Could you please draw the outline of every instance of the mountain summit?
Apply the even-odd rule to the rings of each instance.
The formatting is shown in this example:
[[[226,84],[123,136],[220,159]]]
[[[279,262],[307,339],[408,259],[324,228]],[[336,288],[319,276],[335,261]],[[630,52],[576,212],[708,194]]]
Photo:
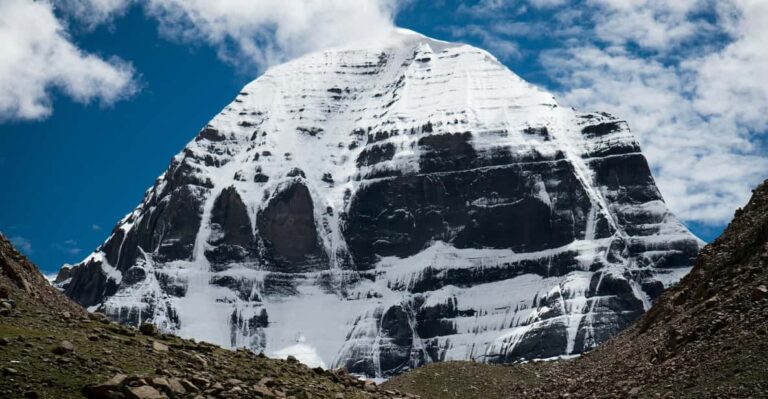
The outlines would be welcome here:
[[[500,362],[578,354],[610,338],[649,308],[652,300],[689,271],[701,243],[668,211],[644,158],[626,123],[605,113],[581,113],[559,106],[552,95],[525,82],[485,51],[466,45],[438,41],[401,29],[388,42],[365,48],[343,48],[314,53],[271,69],[250,84],[187,145],[145,195],[142,203],[118,223],[105,243],[61,278],[58,284],[75,301],[125,323],[153,322],[166,331],[231,347],[244,347],[273,356],[293,355],[308,363],[378,377],[391,376],[425,363],[454,359]]]

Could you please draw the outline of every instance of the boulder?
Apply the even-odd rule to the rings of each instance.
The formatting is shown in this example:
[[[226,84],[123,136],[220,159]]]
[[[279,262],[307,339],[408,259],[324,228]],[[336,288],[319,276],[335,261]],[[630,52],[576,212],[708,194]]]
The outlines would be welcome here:
[[[81,392],[86,398],[91,399],[123,399],[127,396],[121,391],[121,387],[117,385],[108,384],[108,383],[106,384],[97,384],[87,385],[83,388]]]
[[[166,345],[158,341],[154,341],[153,340],[152,345],[153,350],[160,352],[167,352],[169,351],[169,347]]]
[[[166,396],[153,387],[148,385],[136,387],[127,387],[125,391],[128,398],[133,399],[167,399],[167,396]]]
[[[74,352],[74,345],[70,342],[66,340],[62,341],[57,345],[53,348],[53,353],[59,355],[64,355],[69,353]]]

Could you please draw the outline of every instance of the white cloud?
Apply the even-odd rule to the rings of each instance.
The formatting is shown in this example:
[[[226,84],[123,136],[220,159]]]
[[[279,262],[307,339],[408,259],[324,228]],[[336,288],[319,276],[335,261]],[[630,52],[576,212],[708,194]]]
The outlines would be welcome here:
[[[598,12],[593,13],[596,36],[612,44],[624,45],[628,43],[634,43],[640,46],[659,50],[675,46],[685,40],[709,30],[709,23],[706,18],[695,13],[706,6],[708,0],[588,0],[587,4],[596,7]]]
[[[220,0],[216,1],[200,0],[146,0],[145,7],[148,14],[157,18],[161,25],[161,32],[171,38],[184,41],[209,43],[217,47],[222,58],[244,69],[259,69],[313,50],[347,44],[354,41],[368,41],[381,39],[393,29],[392,18],[397,5],[395,0],[296,0],[289,2],[282,0]]]
[[[539,12],[509,19],[521,2],[482,1],[465,11],[471,23],[483,26],[491,37],[480,40],[517,42],[518,38],[548,40],[548,48],[535,58],[543,68],[543,76],[554,84],[560,103],[581,109],[607,111],[626,119],[643,147],[659,186],[671,208],[683,219],[716,225],[729,221],[735,209],[746,202],[753,187],[768,176],[768,154],[764,151],[768,129],[768,41],[768,2],[761,0],[682,0],[671,2],[664,0],[593,0],[555,1],[557,7],[550,7],[538,0],[526,1]],[[453,29],[457,36],[479,38],[475,33]],[[523,54],[531,54],[530,49],[522,48]]]
[[[529,0],[530,4],[535,7],[538,8],[549,8],[561,6],[566,3],[567,3],[568,0]]]
[[[727,29],[735,39],[722,50],[685,61],[682,66],[697,73],[694,104],[698,110],[729,130],[744,130],[764,132],[768,129],[768,28],[768,2],[761,0],[736,0],[732,2],[740,12],[738,18],[731,20],[730,9],[720,9],[721,13],[727,13],[722,17],[728,24]]]
[[[27,238],[20,236],[10,237],[10,240],[13,245],[22,252],[26,254],[32,254],[33,250],[31,242]]]
[[[581,108],[606,110],[627,119],[643,146],[661,190],[671,207],[684,219],[709,223],[724,223],[732,217],[734,209],[745,204],[753,187],[768,176],[768,159],[762,147],[768,128],[768,64],[768,33],[763,28],[768,21],[768,3],[757,0],[736,0],[725,6],[721,1],[716,9],[706,7],[709,3],[692,0],[677,2],[594,0],[606,4],[608,11],[597,18],[611,18],[618,8],[622,21],[615,25],[598,23],[596,30],[597,41],[585,41],[578,47],[544,53],[542,63],[565,88],[561,93],[563,103]],[[716,35],[728,34],[732,37],[721,47],[700,41],[702,33]],[[705,12],[718,12],[719,31],[714,32],[711,23],[697,20]],[[632,44],[657,51],[638,55],[630,49]],[[598,40],[607,38],[610,45],[601,47]],[[687,46],[686,53],[682,57],[678,49]],[[633,29],[629,20],[644,28]]]
[[[76,21],[91,26],[110,21],[134,5],[142,5],[146,14],[159,22],[161,34],[169,39],[196,44],[208,44],[218,49],[220,58],[246,70],[259,70],[310,51],[362,41],[377,40],[384,37],[394,27],[392,20],[398,4],[405,0],[296,0],[289,2],[281,0],[112,0],[62,0],[57,6]]]
[[[94,231],[98,231],[102,230],[102,227],[100,225],[96,224],[92,224],[91,227],[92,230]]]
[[[72,256],[77,255],[82,252],[82,248],[78,247],[77,241],[69,239],[59,243],[55,243],[51,244],[51,248],[56,250],[67,254]]]
[[[56,6],[73,20],[91,27],[103,23],[108,23],[134,5],[140,5],[148,16],[156,19],[160,25],[160,32],[167,38],[188,43],[213,45],[221,58],[245,71],[253,72],[314,50],[348,44],[355,41],[369,41],[382,39],[394,26],[392,21],[398,5],[409,0],[293,0],[288,2],[280,0],[60,0]]]
[[[78,22],[83,24],[88,28],[93,28],[101,24],[110,22],[116,17],[126,12],[130,6],[134,4],[137,0],[56,0],[55,7],[59,10],[63,11],[66,15],[77,20]]]
[[[61,14],[74,23],[90,29],[113,20],[134,5],[142,5],[147,15],[159,20],[161,31],[166,37],[186,42],[209,44],[217,48],[220,57],[245,71],[254,72],[304,53],[322,48],[347,44],[353,41],[369,41],[383,38],[393,27],[392,20],[397,4],[397,0],[298,0],[290,2],[279,0],[218,0],[60,0],[54,4]],[[43,119],[52,113],[52,96],[57,90],[79,102],[86,103],[97,100],[107,105],[135,92],[134,71],[129,64],[116,58],[106,60],[83,51],[73,44],[63,23],[55,17],[52,3],[27,0],[6,0],[0,3],[0,47],[5,52],[0,60],[0,120]]]
[[[24,0],[2,0],[0,4],[0,48],[4,49],[0,62],[0,120],[30,120],[46,118],[52,111],[52,94],[58,91],[84,104],[96,100],[104,104],[110,104],[135,92],[134,72],[130,64],[116,58],[106,59],[84,52],[71,42],[64,23],[56,18],[53,8],[72,25],[92,29],[101,24],[109,23],[133,6],[141,6],[149,17],[157,19],[162,34],[168,38],[190,43],[213,45],[220,57],[244,71],[257,72],[269,66],[317,49],[348,44],[355,41],[369,41],[383,39],[393,27],[392,19],[398,4],[407,0],[296,0],[289,2],[277,0],[59,0],[55,2]]]
[[[497,27],[492,27],[488,28],[478,25],[469,24],[465,26],[453,26],[449,28],[449,34],[455,37],[473,37],[480,41],[482,47],[504,61],[520,57],[521,53],[518,45],[514,42],[500,37],[494,33],[494,29],[502,29],[506,31],[514,31],[519,35],[521,30],[526,30],[530,27],[521,25],[504,25]]]
[[[546,53],[542,62],[550,67],[550,71],[567,89],[561,93],[560,102],[583,109],[607,111],[627,119],[643,147],[643,151],[652,167],[661,191],[672,208],[681,218],[711,223],[725,222],[731,218],[736,207],[743,205],[755,184],[768,176],[768,159],[760,154],[751,136],[738,128],[738,118],[711,118],[697,106],[701,98],[688,96],[690,85],[700,82],[696,71],[688,71],[624,53],[614,53],[594,47],[582,47]]]
[[[109,104],[133,93],[134,89],[132,66],[118,59],[106,60],[84,52],[73,44],[61,23],[57,20],[49,3],[24,0],[2,0],[0,4],[0,46],[2,53],[0,60],[0,120],[16,119],[20,120],[46,118],[52,111],[52,92],[57,90],[78,102],[85,103],[97,100],[104,104]]]

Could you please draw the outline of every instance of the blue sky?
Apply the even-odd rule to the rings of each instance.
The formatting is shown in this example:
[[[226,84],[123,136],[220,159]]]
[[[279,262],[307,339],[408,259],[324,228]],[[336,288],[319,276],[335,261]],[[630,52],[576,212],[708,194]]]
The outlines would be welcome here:
[[[672,209],[702,238],[712,240],[749,196],[749,188],[768,176],[765,136],[768,111],[767,58],[760,21],[768,21],[768,9],[758,2],[746,0],[720,2],[685,0],[674,6],[655,1],[588,0],[582,1],[548,0],[441,2],[378,0],[355,2],[332,0],[323,9],[271,14],[271,9],[205,9],[207,2],[178,2],[170,0],[63,0],[57,9],[45,2],[32,5],[29,0],[7,0],[0,15],[35,16],[36,21],[50,12],[51,34],[38,40],[49,40],[68,62],[42,57],[18,39],[27,32],[22,25],[0,33],[0,46],[17,45],[24,57],[0,59],[0,169],[5,177],[0,203],[0,228],[47,273],[82,259],[108,236],[113,225],[140,202],[143,194],[179,150],[251,80],[271,64],[354,37],[363,36],[390,23],[442,39],[469,43],[489,50],[523,78],[553,91],[561,103],[587,110],[606,110],[627,119],[644,147],[659,184]],[[365,10],[349,15],[349,6],[366,3]]]

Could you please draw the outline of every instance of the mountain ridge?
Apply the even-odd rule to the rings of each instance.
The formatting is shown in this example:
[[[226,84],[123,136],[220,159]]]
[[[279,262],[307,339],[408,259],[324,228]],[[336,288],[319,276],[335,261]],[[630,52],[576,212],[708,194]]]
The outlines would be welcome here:
[[[273,355],[296,354],[312,364],[346,368],[360,374],[384,378],[430,362],[457,359],[502,362],[576,354],[606,340],[649,308],[652,299],[687,272],[701,243],[667,210],[646,162],[626,123],[605,113],[582,114],[559,106],[550,94],[523,81],[487,52],[465,45],[439,42],[402,30],[381,48],[345,49],[315,53],[273,68],[252,82],[179,153],[134,211],[119,222],[106,242],[58,283],[65,293],[84,306],[105,311],[111,318],[136,325],[149,320],[164,330],[231,347],[246,347]]]

